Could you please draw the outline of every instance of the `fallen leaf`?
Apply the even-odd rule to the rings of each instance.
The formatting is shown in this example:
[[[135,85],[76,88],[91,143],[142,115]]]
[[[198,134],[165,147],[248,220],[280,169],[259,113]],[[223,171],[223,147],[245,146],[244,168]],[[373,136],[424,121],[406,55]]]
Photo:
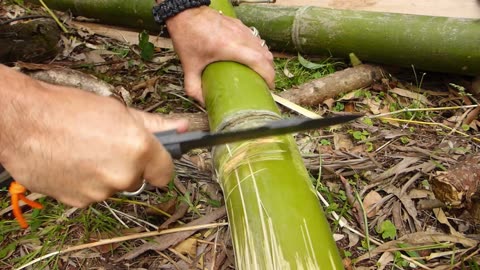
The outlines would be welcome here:
[[[187,239],[183,241],[173,248],[176,250],[176,251],[184,255],[189,255],[191,259],[196,257],[197,241],[197,239],[193,238],[187,238]]]
[[[352,232],[348,229],[347,228],[343,228],[342,231],[347,234],[349,241],[348,247],[350,248],[355,246],[359,243],[360,239],[360,237],[356,234]]]
[[[404,89],[399,88],[395,88],[391,90],[389,90],[390,93],[394,93],[401,96],[409,98],[415,100],[419,101],[424,104],[427,105],[432,105],[432,103],[423,95],[419,93],[417,93]]]
[[[378,192],[374,191],[370,191],[365,197],[363,201],[363,206],[367,213],[367,217],[371,218],[375,216],[377,214],[380,207],[376,204],[382,200],[382,197]]]
[[[380,114],[380,107],[381,103],[380,101],[376,101],[373,99],[366,99],[362,102],[365,104],[369,107],[370,111],[374,114]]]
[[[343,150],[347,151],[354,147],[352,140],[351,142],[349,135],[340,133],[335,133],[334,136],[334,146],[336,150]]]
[[[463,235],[455,230],[455,228],[451,225],[446,216],[444,211],[440,208],[434,208],[433,211],[438,221],[443,224],[448,226],[452,235],[460,237],[463,237]]]
[[[334,241],[337,242],[343,239],[345,236],[341,234],[333,234]]]
[[[377,254],[378,254],[392,250],[398,250],[399,244],[410,244],[409,248],[416,245],[423,246],[431,244],[448,243],[453,243],[460,244],[467,248],[475,247],[479,242],[462,236],[457,236],[434,232],[427,232],[421,231],[414,233],[405,235],[401,237],[397,240],[390,241],[380,245],[376,248],[365,254],[361,256],[356,259],[357,263],[364,260],[369,259]]]
[[[384,252],[378,260],[376,264],[378,267],[377,269],[379,270],[383,270],[389,263],[393,262],[394,258],[393,254],[390,252]]]
[[[291,73],[288,69],[287,64],[286,64],[283,70],[284,75],[288,78],[293,78],[294,76],[295,75]]]
[[[333,110],[332,109],[336,101],[332,98],[329,98],[325,100],[324,99],[323,104],[327,106],[329,110]]]
[[[127,105],[129,107],[133,104],[133,100],[131,96],[129,91],[128,91],[122,86],[118,86],[117,88],[116,86],[116,91],[119,92],[126,106]]]

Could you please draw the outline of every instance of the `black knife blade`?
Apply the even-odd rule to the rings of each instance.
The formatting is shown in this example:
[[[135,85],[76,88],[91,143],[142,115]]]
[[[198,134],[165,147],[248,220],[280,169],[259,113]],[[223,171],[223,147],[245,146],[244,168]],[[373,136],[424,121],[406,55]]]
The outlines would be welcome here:
[[[273,121],[269,122],[264,125],[248,129],[231,131],[225,132],[213,133],[198,131],[182,133],[178,133],[174,130],[159,132],[154,134],[167,150],[173,158],[178,159],[183,154],[193,149],[218,145],[258,138],[291,133],[321,128],[344,123],[354,120],[363,116],[362,114],[349,114],[317,119],[303,118],[293,118]]]

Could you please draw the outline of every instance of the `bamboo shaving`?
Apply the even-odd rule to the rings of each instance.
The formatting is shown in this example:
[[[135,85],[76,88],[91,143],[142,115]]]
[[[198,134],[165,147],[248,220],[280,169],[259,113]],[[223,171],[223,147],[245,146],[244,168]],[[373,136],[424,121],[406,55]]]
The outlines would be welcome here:
[[[291,110],[296,112],[306,117],[314,119],[321,118],[322,118],[322,116],[314,112],[304,108],[290,101],[275,94],[272,94],[274,101],[286,107]]]

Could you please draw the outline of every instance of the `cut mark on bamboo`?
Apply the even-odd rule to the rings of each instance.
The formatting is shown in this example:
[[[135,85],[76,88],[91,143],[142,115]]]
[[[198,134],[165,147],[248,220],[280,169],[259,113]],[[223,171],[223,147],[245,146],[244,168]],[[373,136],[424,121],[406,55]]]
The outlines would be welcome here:
[[[228,159],[223,162],[220,171],[221,175],[227,177],[235,170],[239,167],[246,164],[251,161],[256,162],[264,161],[269,160],[281,160],[282,158],[280,154],[286,151],[282,150],[276,150],[264,151],[263,146],[267,144],[278,143],[282,143],[282,140],[274,137],[270,137],[268,138],[262,138],[252,141],[248,141],[241,143],[235,148],[228,147],[229,156]]]
[[[299,35],[301,34],[302,22],[299,18],[303,18],[303,14],[306,13],[307,10],[311,8],[311,6],[306,6],[299,8],[296,10],[292,26],[292,30],[291,37],[293,44],[295,48],[298,52],[302,53],[304,52],[302,48],[302,37]]]
[[[233,115],[227,116],[215,129],[216,132],[223,131],[234,130],[239,128],[243,128],[240,126],[245,123],[248,123],[253,125],[259,122],[258,124],[264,124],[266,121],[279,120],[283,118],[279,114],[266,110],[243,110],[237,112]]]

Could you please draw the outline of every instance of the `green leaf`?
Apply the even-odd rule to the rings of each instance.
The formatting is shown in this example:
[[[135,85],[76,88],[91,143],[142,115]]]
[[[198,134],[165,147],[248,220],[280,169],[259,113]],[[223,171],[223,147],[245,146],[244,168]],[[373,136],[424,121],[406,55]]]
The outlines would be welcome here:
[[[336,103],[333,109],[335,111],[343,111],[344,109],[344,104],[340,102],[336,102]]]
[[[369,126],[373,126],[373,122],[371,118],[364,118],[362,121],[363,123]]]
[[[377,232],[382,234],[382,238],[384,239],[388,239],[394,240],[397,234],[397,230],[394,224],[389,220],[385,220],[385,221],[381,223],[380,228],[377,228]]]
[[[141,50],[141,58],[146,61],[148,61],[152,59],[154,54],[154,47],[153,43],[149,42],[149,36],[147,32],[146,31],[142,31],[139,35],[139,46]]]
[[[300,64],[304,67],[308,69],[314,70],[322,68],[326,66],[325,64],[319,64],[311,62],[302,57],[299,53],[298,56],[298,60]]]
[[[366,142],[366,144],[365,144],[367,147],[366,151],[368,152],[372,152],[374,149],[373,143],[371,142]]]
[[[462,124],[462,126],[461,126],[463,130],[464,131],[468,131],[470,128],[470,126],[466,124]]]
[[[356,140],[361,140],[363,137],[363,135],[361,131],[354,131],[353,130],[352,135]]]
[[[331,142],[330,141],[326,139],[322,139],[320,142],[320,144],[326,146],[331,145]]]
[[[402,144],[406,144],[409,143],[410,139],[408,137],[404,136],[400,137],[400,139],[402,143]]]

